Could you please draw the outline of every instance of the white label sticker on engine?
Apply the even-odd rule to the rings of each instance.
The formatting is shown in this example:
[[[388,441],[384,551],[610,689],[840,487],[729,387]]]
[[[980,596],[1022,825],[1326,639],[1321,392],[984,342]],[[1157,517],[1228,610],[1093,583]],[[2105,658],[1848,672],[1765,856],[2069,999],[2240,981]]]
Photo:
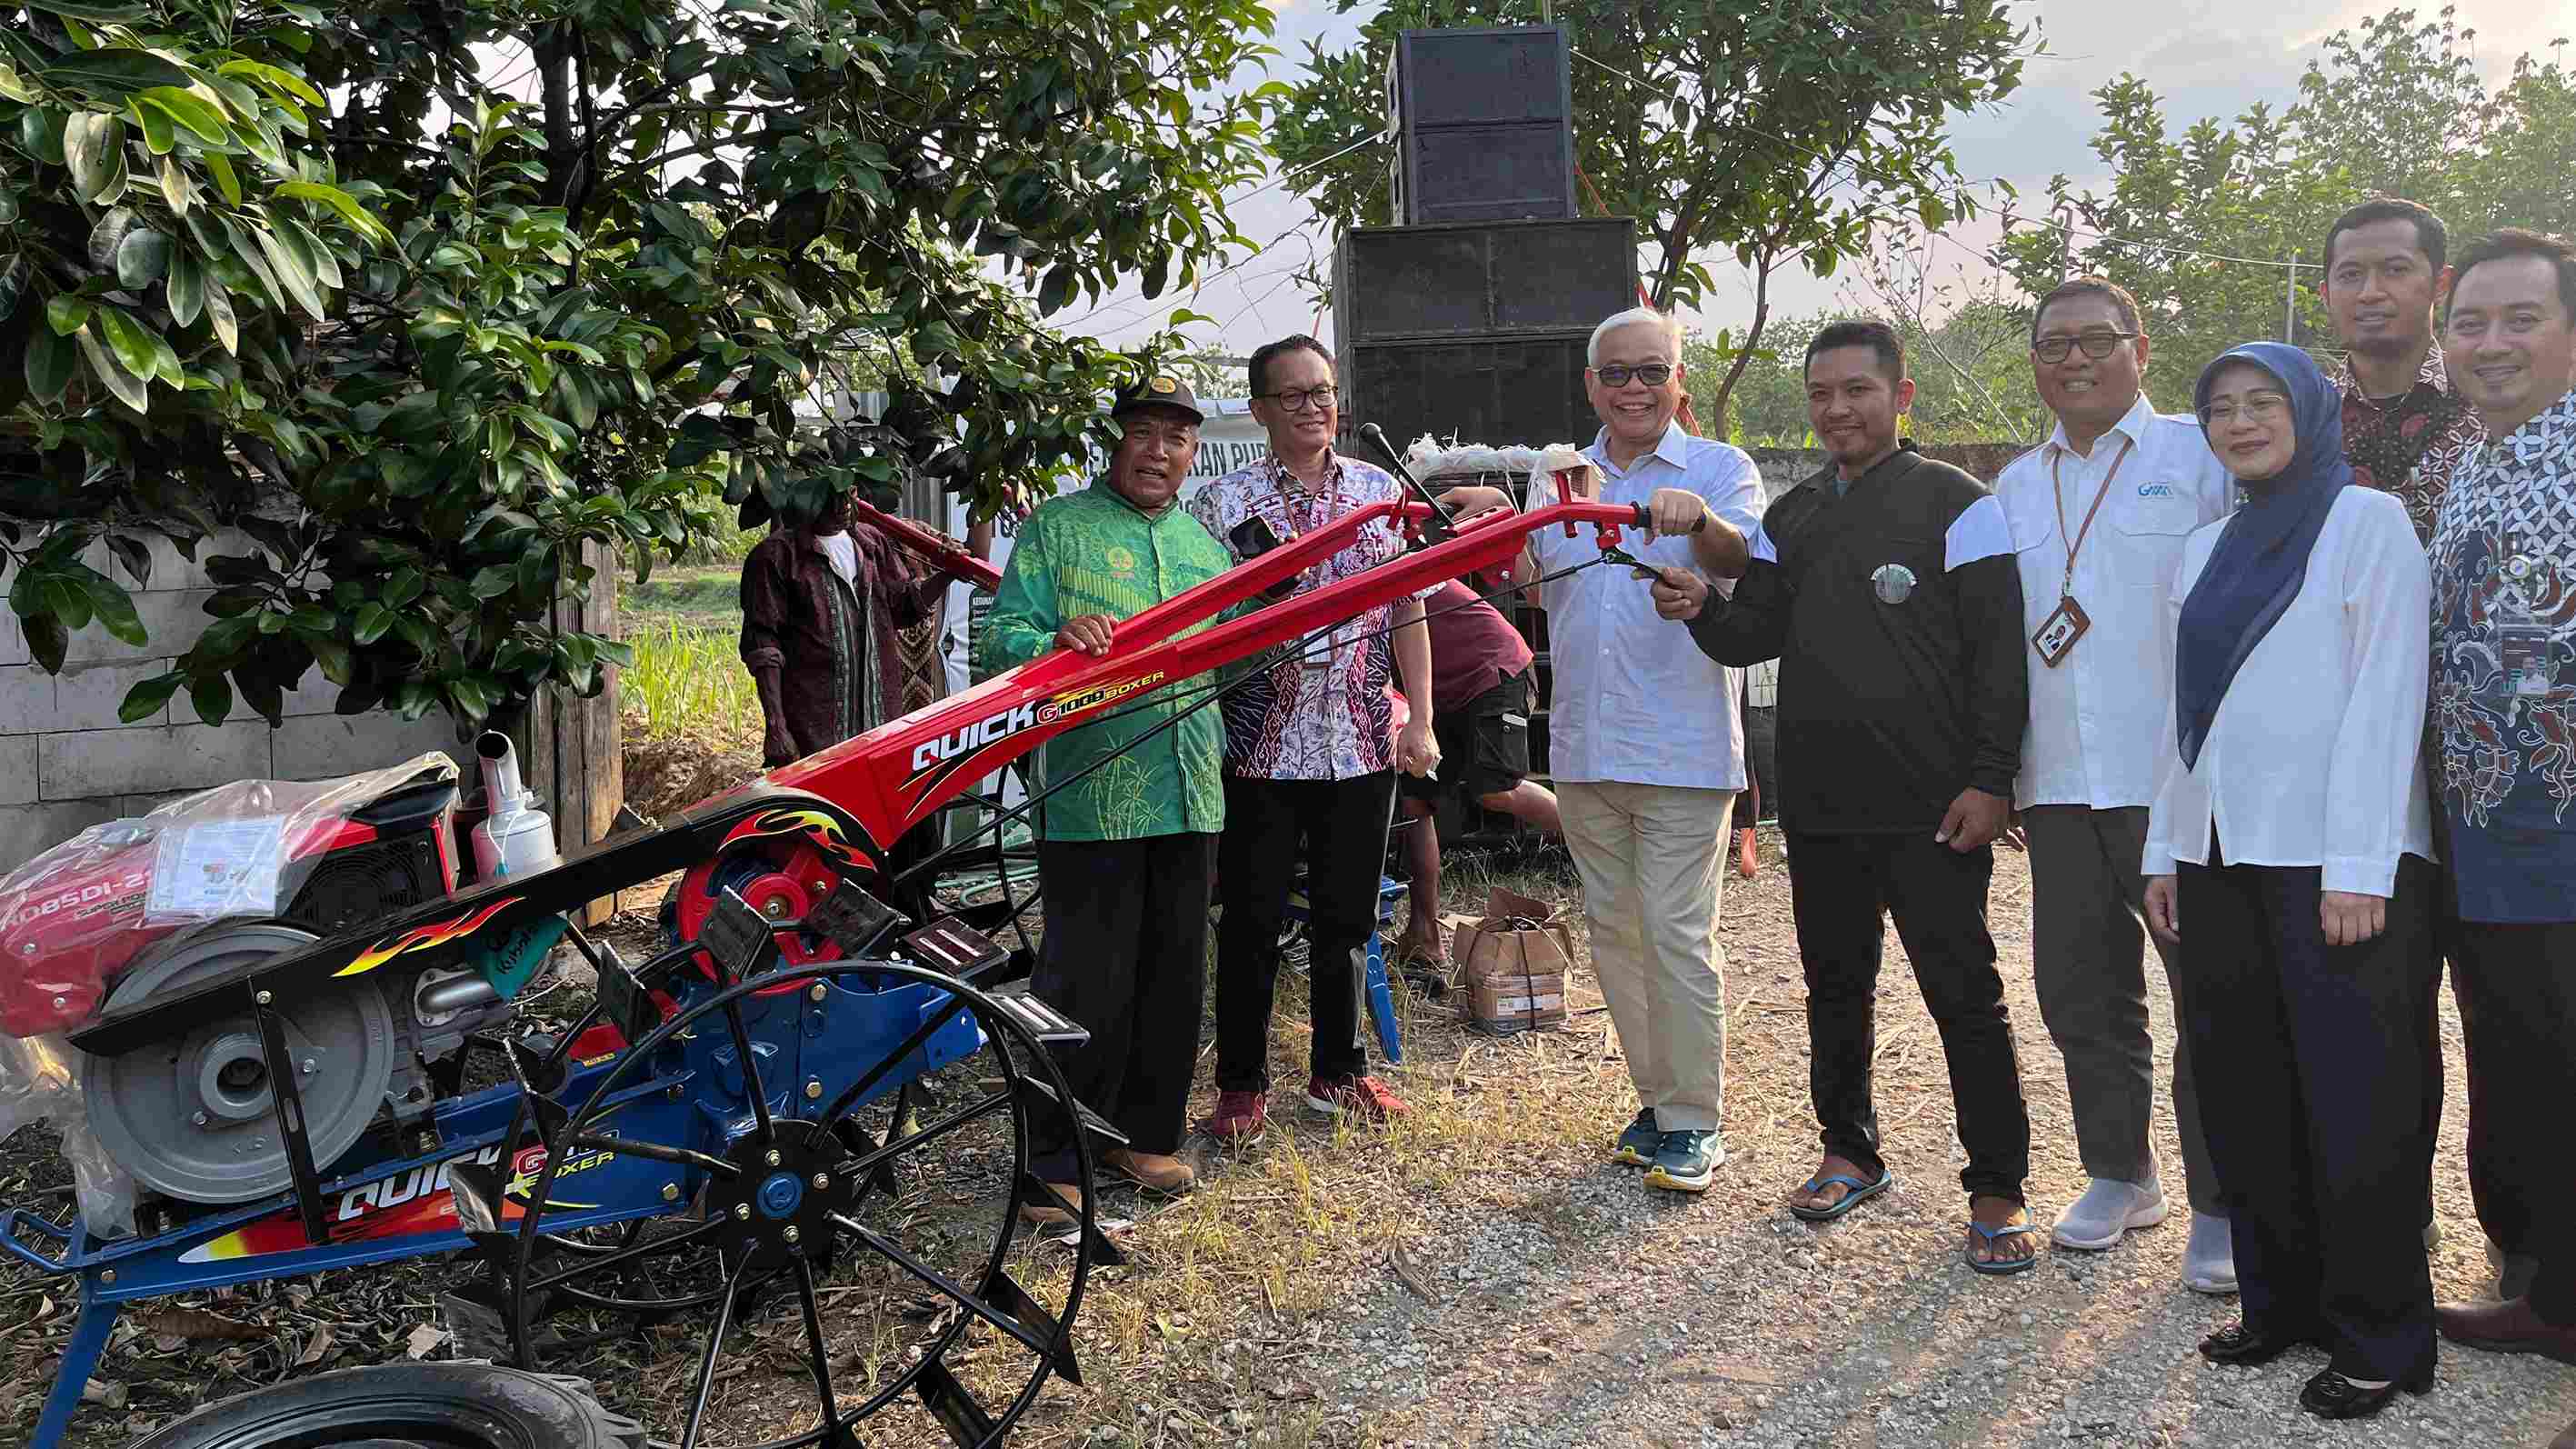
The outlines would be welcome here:
[[[267,816],[193,822],[178,830],[166,830],[158,836],[153,877],[146,906],[147,919],[274,915],[278,908],[285,816]]]

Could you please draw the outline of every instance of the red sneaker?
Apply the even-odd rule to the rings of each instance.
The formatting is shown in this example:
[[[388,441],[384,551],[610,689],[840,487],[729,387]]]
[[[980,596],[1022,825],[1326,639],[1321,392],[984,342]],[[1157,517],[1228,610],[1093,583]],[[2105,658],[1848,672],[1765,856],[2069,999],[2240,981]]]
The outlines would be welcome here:
[[[1328,1116],[1348,1116],[1358,1122],[1381,1123],[1409,1114],[1410,1108],[1379,1079],[1365,1075],[1350,1075],[1338,1079],[1312,1078],[1307,1089],[1307,1105],[1311,1111]]]
[[[1266,1125],[1266,1094],[1252,1091],[1222,1091],[1212,1115],[1199,1124],[1199,1130],[1220,1143],[1241,1147],[1257,1144],[1262,1138]]]

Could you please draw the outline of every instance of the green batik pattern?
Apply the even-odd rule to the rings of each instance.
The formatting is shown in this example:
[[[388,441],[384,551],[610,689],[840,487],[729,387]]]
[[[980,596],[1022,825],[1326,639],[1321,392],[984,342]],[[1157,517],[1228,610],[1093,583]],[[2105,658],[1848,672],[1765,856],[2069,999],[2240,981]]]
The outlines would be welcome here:
[[[979,680],[1047,653],[1065,620],[1092,612],[1125,619],[1218,575],[1230,565],[1229,555],[1193,516],[1175,506],[1150,519],[1103,485],[1046,501],[1022,526],[985,629],[975,640],[975,671]],[[1042,835],[1053,840],[1132,839],[1185,831],[1217,832],[1223,824],[1222,722],[1214,705],[1199,709],[1170,729],[1175,689],[1188,692],[1183,705],[1202,702],[1209,679],[1183,680],[1103,706],[1103,721],[1071,730],[1044,745],[1033,762],[1032,785],[1041,790],[1116,755],[1042,806]],[[1213,626],[1213,619],[1182,632],[1184,636]]]

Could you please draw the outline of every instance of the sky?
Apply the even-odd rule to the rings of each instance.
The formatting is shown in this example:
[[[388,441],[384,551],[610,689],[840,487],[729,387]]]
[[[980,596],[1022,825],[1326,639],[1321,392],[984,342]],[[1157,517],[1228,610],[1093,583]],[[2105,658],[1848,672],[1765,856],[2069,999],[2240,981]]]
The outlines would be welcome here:
[[[2168,121],[2177,130],[2204,116],[2232,118],[2258,100],[2280,108],[2295,99],[2297,80],[2328,34],[2396,6],[2399,0],[2164,0],[2153,7],[2153,34],[2140,35],[2138,6],[2090,0],[2026,0],[2013,8],[2020,24],[2036,26],[2047,52],[2025,66],[2023,85],[2007,102],[1954,121],[1950,139],[1962,173],[1972,178],[2005,177],[2030,201],[2043,199],[2050,176],[2063,172],[2081,188],[2107,180],[2088,144],[2099,123],[2091,92],[2126,71],[2144,77],[2164,102]],[[1241,232],[1268,245],[1260,254],[1188,293],[1144,301],[1130,285],[1094,304],[1078,303],[1054,322],[1118,346],[1144,338],[1178,305],[1217,319],[1219,325],[1194,324],[1190,336],[1237,356],[1278,335],[1310,331],[1330,342],[1330,318],[1292,277],[1311,259],[1329,256],[1327,230],[1289,188],[1274,185],[1229,207]],[[2557,37],[2576,37],[2576,0],[2457,0],[2460,25],[2478,31],[2471,52],[2492,85],[2522,52],[2542,52]],[[1274,0],[1277,25],[1268,79],[1299,80],[1307,41],[1320,38],[1328,48],[1351,46],[1374,4],[1341,16],[1329,0]],[[1703,328],[1742,327],[1752,314],[1751,277],[1728,255],[1704,258],[1720,283],[1694,321]],[[1772,278],[1773,316],[1795,314],[1858,301],[1844,280],[1820,282],[1795,269]],[[1999,225],[1989,217],[1954,229],[1956,245],[1933,248],[1936,277],[1983,270],[1968,255],[1994,242]],[[2436,0],[2418,0],[2414,7],[2428,20],[2439,10]]]

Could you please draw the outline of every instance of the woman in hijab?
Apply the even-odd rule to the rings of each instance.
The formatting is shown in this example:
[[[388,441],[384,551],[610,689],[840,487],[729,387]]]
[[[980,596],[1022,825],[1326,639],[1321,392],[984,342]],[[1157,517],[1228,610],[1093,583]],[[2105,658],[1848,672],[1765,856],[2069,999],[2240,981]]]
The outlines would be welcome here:
[[[2436,1356],[2429,1273],[2419,1236],[2430,1171],[2425,1034],[2438,964],[2429,947],[2431,836],[2418,761],[2428,669],[2429,570],[2402,503],[2351,481],[2335,390],[2302,350],[2260,342],[2231,350],[2201,374],[2195,400],[2207,442],[2243,488],[2242,507],[2191,535],[2168,600],[2176,684],[2174,744],[2148,824],[2146,909],[2151,928],[2187,943],[2175,970],[2178,1020],[2202,1075],[2210,1149],[2234,1227],[2243,1317],[2199,1345],[2212,1362],[2252,1366],[2306,1344],[2330,1355],[2299,1394],[2307,1410],[2330,1420],[2374,1415],[2398,1389],[2428,1390]]]

